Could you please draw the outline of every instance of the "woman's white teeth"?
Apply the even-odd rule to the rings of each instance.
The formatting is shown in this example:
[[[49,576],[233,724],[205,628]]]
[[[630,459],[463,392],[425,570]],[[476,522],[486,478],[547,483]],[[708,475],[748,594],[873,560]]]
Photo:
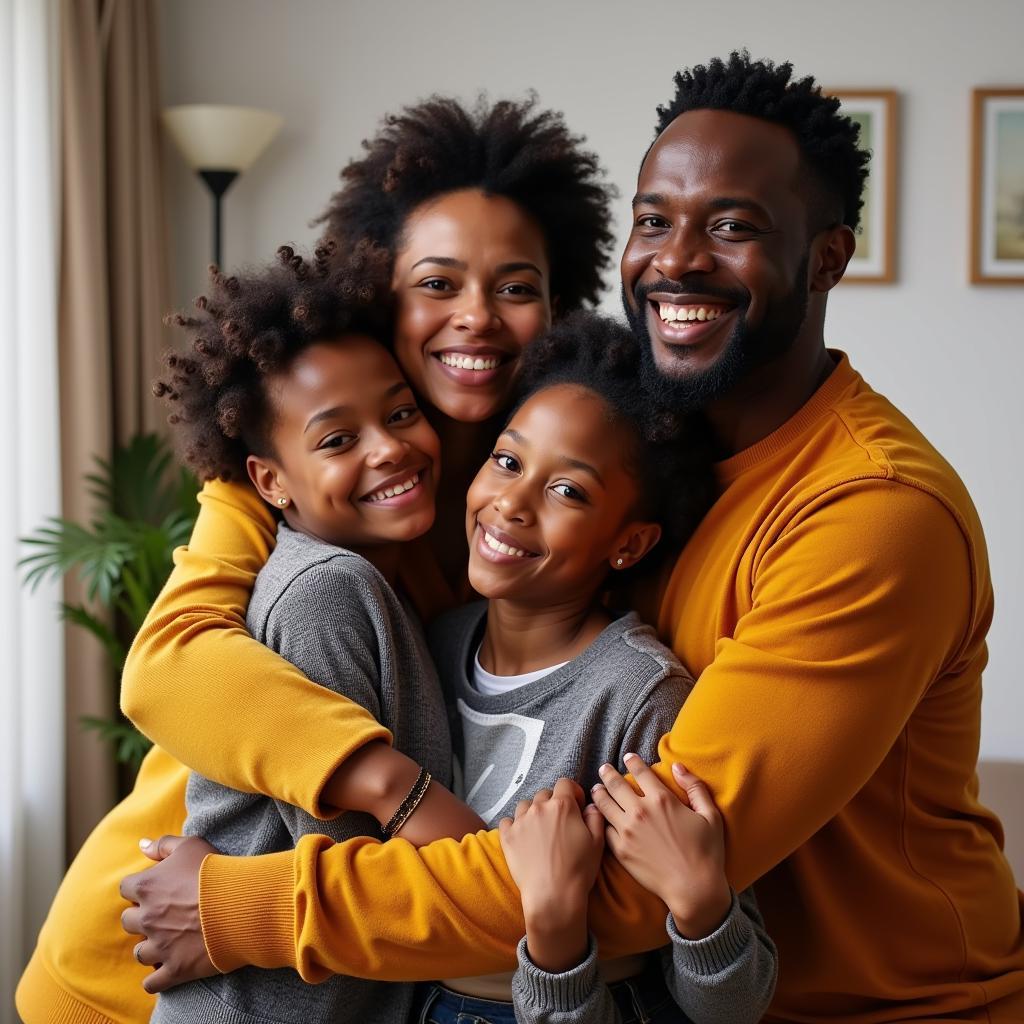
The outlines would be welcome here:
[[[486,544],[493,550],[508,555],[512,555],[518,557],[526,557],[527,553],[524,549],[513,548],[491,536],[486,530],[481,530]]]
[[[663,302],[658,304],[661,319],[666,322],[693,321],[709,321],[717,319],[724,311],[718,308],[711,308],[700,306],[684,306]]]
[[[499,366],[501,362],[500,358],[492,357],[488,358],[465,356],[455,353],[442,352],[439,356],[440,361],[445,365],[459,368],[479,371],[493,369]]]
[[[384,500],[391,497],[401,494],[413,488],[419,482],[419,474],[417,473],[405,481],[394,486],[383,489],[371,495],[367,500],[371,502]]]

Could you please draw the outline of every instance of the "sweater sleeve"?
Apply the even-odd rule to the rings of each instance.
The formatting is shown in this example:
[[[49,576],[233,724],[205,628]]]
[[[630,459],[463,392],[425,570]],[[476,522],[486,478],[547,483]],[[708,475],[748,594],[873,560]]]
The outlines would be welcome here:
[[[553,974],[538,968],[529,957],[525,936],[517,947],[518,966],[512,981],[513,1002],[517,1024],[621,1024],[621,1016],[608,988],[599,975],[596,941],[591,937],[588,955],[584,961],[566,972]]]
[[[765,930],[752,889],[747,889],[738,895],[734,894],[729,914],[714,932],[700,940],[688,940],[679,933],[670,914],[667,919],[667,929],[672,945],[662,953],[665,979],[675,1001],[693,1024],[757,1024],[766,1012],[774,992],[778,969],[777,950]]]
[[[132,645],[122,676],[121,702],[124,713],[150,738],[197,773],[237,790],[275,797],[324,818],[332,812],[320,804],[321,790],[341,762],[366,743],[376,739],[390,740],[390,733],[363,708],[343,696],[310,681],[299,670],[248,635],[244,619],[256,575],[274,546],[275,524],[272,514],[251,487],[210,481],[200,495],[200,512],[189,546],[176,550],[174,569]],[[234,729],[238,708],[246,708],[246,730]],[[261,693],[274,694],[274,700],[260,700]]]
[[[671,762],[683,762],[707,783],[727,823],[727,870],[734,888],[744,888],[784,858],[844,807],[877,768],[932,680],[959,655],[970,626],[973,579],[968,547],[957,522],[936,497],[892,481],[869,481],[830,492],[785,532],[760,559],[750,612],[741,616],[733,636],[723,638],[659,749],[661,776],[669,783]],[[334,972],[390,979],[469,975],[514,969],[516,945],[525,931],[518,894],[504,863],[496,833],[480,833],[457,842],[447,840],[414,850],[408,843],[355,840],[336,846],[309,836],[292,852],[247,860],[210,856],[204,863],[199,892],[204,931],[212,958],[223,971],[249,962],[260,966],[296,966],[308,981]],[[618,957],[664,945],[664,906],[606,856],[592,894],[589,920],[604,958]]]

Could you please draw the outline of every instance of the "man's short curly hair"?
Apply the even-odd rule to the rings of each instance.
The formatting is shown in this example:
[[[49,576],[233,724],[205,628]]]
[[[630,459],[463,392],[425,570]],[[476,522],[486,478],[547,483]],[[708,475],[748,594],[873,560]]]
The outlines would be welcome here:
[[[787,127],[795,137],[805,165],[824,193],[824,208],[818,213],[826,222],[843,223],[856,230],[859,223],[863,192],[868,173],[869,152],[859,147],[859,125],[839,112],[840,100],[824,94],[811,76],[794,80],[792,64],[752,59],[746,50],[732,52],[726,62],[718,58],[675,74],[676,94],[669,104],[657,107],[656,138],[682,113],[702,109],[724,110],[755,117]]]
[[[394,255],[402,245],[402,230],[410,213],[426,201],[457,190],[474,189],[513,200],[538,224],[545,239],[551,268],[551,294],[558,299],[560,313],[598,302],[602,286],[602,274],[611,264],[610,202],[615,190],[606,182],[597,155],[583,148],[583,139],[570,133],[560,113],[538,109],[536,96],[520,102],[502,101],[490,105],[481,97],[471,111],[451,97],[434,96],[386,118],[376,136],[362,143],[366,155],[348,164],[341,172],[342,185],[317,223],[326,223],[325,234],[344,248],[365,237]]]
[[[564,384],[576,385],[600,395],[616,421],[629,425],[635,439],[629,471],[639,484],[640,500],[638,514],[662,525],[663,540],[658,550],[665,553],[681,547],[712,503],[715,485],[709,433],[703,419],[664,408],[641,386],[641,345],[631,330],[614,319],[582,310],[563,319],[524,350],[517,377],[516,397],[510,417],[532,396],[549,387]]]
[[[387,255],[365,243],[343,260],[334,251],[334,243],[325,243],[308,260],[289,246],[280,247],[276,264],[228,277],[211,265],[209,294],[197,298],[195,314],[170,316],[167,320],[193,334],[189,354],[168,354],[165,358],[167,375],[154,384],[154,395],[165,398],[173,409],[167,420],[173,427],[181,458],[202,479],[247,479],[246,459],[249,454],[271,455],[270,435],[274,414],[266,392],[267,379],[286,370],[291,360],[310,345],[349,333],[367,334],[383,342],[389,337]]]

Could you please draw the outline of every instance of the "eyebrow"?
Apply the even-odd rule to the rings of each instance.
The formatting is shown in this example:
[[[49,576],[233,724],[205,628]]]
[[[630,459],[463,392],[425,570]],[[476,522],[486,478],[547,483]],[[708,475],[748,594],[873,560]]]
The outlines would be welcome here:
[[[757,213],[766,217],[770,216],[764,207],[752,200],[736,197],[723,196],[712,199],[708,204],[710,209],[718,211],[733,209],[742,209]],[[643,205],[665,205],[667,201],[665,195],[660,193],[637,193],[632,200],[633,208]]]
[[[450,257],[432,256],[427,256],[414,263],[410,270],[414,270],[421,265],[426,263],[464,271],[468,269],[468,264]],[[525,270],[534,271],[541,279],[545,275],[537,265],[529,261],[514,261],[499,265],[496,269],[497,274],[502,274]]]
[[[583,461],[566,456],[562,456],[557,460],[563,465],[588,473],[604,488],[605,484],[601,475],[595,467]],[[506,429],[501,436],[508,436],[517,443],[529,449],[529,443],[519,432],[512,429]]]
[[[351,407],[339,405],[318,412],[311,417],[305,427],[303,433],[307,433],[313,426],[325,420],[343,415],[351,411]],[[384,397],[389,398],[406,389],[412,390],[406,381],[396,381],[384,392]]]

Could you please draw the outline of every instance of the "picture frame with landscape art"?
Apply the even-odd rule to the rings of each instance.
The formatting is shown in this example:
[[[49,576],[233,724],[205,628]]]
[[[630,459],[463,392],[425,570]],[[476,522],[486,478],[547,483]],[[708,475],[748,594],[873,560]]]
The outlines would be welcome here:
[[[823,89],[841,101],[840,112],[854,120],[860,127],[860,146],[871,151],[869,174],[864,193],[861,219],[856,238],[856,250],[843,278],[844,282],[867,284],[892,284],[896,277],[896,239],[895,210],[897,182],[897,140],[898,92],[888,89]]]
[[[980,88],[973,91],[972,169],[971,282],[977,284],[1024,284],[1024,86],[1008,88]]]

